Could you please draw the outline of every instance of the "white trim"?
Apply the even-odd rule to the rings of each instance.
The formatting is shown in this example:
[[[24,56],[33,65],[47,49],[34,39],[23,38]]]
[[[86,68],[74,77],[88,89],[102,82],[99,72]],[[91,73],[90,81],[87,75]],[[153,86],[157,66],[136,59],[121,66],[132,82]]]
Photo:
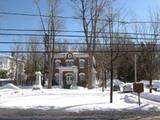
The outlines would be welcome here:
[[[60,67],[61,66],[61,62],[56,62],[55,65],[56,69]]]
[[[73,54],[72,53],[68,53],[66,56],[66,58],[70,58],[69,59],[73,58]]]
[[[79,73],[79,79],[80,81],[85,80],[85,76],[86,78],[85,73]]]
[[[79,62],[79,68],[81,69],[85,68],[85,60],[84,59],[80,59]],[[80,65],[82,64],[83,66]],[[82,62],[83,63],[81,63],[81,62]]]
[[[59,73],[55,73],[55,79],[56,83],[60,84],[60,74]]]
[[[85,62],[85,59],[80,59],[79,62],[82,62],[80,61]]]
[[[55,63],[61,63],[61,60],[57,59],[56,61],[55,59]]]
[[[84,75],[85,77],[85,73],[79,73],[79,76]]]
[[[74,76],[73,75],[73,73],[69,72],[65,74],[65,76],[70,75]]]
[[[55,73],[55,76],[58,76],[59,74],[60,73]]]
[[[74,56],[72,57],[77,58],[88,58],[90,56],[86,53],[80,53],[76,52],[71,54]],[[69,53],[56,53],[54,56],[54,58],[66,58],[66,55]]]
[[[74,62],[74,59],[66,59],[65,62]]]
[[[68,73],[74,72],[72,74],[75,80],[73,82],[73,86],[76,87],[77,86],[78,78],[78,68],[76,66],[68,67],[62,67],[62,66],[58,68],[59,70],[60,75],[58,76],[60,76],[59,79],[59,86],[62,87],[63,87],[63,71],[72,71],[70,72]]]
[[[76,71],[77,73],[78,69],[77,66],[69,66],[63,67],[61,66],[57,69],[60,69],[58,70],[63,72],[64,71],[71,71],[75,72]]]

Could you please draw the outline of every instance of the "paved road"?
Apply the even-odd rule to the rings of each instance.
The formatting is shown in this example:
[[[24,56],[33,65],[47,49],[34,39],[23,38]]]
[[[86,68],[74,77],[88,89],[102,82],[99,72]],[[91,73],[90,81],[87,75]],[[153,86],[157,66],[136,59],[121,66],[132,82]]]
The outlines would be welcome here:
[[[160,110],[159,112],[153,111],[146,111],[139,109],[141,110],[127,110],[117,111],[113,110],[107,111],[87,111],[79,113],[72,112],[68,112],[64,111],[64,112],[59,111],[47,110],[48,111],[41,110],[37,110],[29,109],[25,110],[15,109],[0,109],[0,120],[160,120]]]

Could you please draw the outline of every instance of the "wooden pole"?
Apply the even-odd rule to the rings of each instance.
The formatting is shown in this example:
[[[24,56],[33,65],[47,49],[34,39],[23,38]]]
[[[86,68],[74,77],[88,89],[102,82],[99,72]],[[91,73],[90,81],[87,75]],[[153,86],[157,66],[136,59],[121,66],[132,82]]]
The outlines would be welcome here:
[[[137,82],[137,59],[136,52],[134,58],[135,58],[134,62],[135,60],[134,64],[135,76],[135,82]]]
[[[141,103],[140,102],[140,93],[138,93],[138,99],[139,107]]]

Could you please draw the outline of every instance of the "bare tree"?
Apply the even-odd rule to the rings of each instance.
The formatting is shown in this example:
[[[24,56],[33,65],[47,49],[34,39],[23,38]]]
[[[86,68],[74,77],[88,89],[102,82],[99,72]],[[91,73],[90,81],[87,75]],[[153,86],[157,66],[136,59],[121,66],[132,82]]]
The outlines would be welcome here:
[[[151,10],[150,15],[151,22],[150,29],[150,34],[154,34],[151,36],[150,42],[149,40],[148,44],[147,48],[148,46],[148,51],[150,51],[148,54],[148,60],[149,64],[148,62],[149,68],[149,74],[150,88],[149,92],[152,93],[152,81],[155,67],[154,63],[156,52],[155,53],[157,46],[157,40],[159,35],[160,29],[160,24],[158,22],[160,19],[160,15],[158,11],[154,11],[152,12]]]
[[[157,22],[160,20],[160,16],[158,12],[159,11],[149,11],[150,18],[150,22],[148,23],[136,24],[135,27],[135,31],[137,35],[136,34],[137,43],[140,45],[138,49],[141,50],[141,53],[137,53],[139,62],[138,63],[138,78],[141,79],[148,79],[149,81],[149,85],[150,87],[149,92],[152,93],[152,79],[153,79],[155,75],[157,70],[156,70],[157,68],[155,64],[156,56],[157,44],[158,38],[159,40],[160,24]],[[140,33],[139,35],[137,34]]]
[[[100,20],[104,14],[104,11],[108,2],[109,1],[103,0],[71,0],[71,1],[73,4],[73,6],[76,10],[78,18],[80,18],[80,19],[82,23],[84,33],[85,37],[85,41],[87,46],[87,52],[88,52],[90,57],[90,61],[92,61],[91,57],[94,53],[96,45],[97,38],[100,31],[99,24],[101,22]],[[92,88],[92,85],[91,78],[88,78],[88,87],[91,88]],[[90,67],[88,73],[91,74]]]
[[[21,45],[17,44],[15,44],[12,50],[15,51],[11,53],[13,54],[11,55],[13,58],[13,59],[10,64],[11,66],[10,70],[8,71],[11,71],[9,75],[10,77],[14,79],[15,86],[16,85],[20,84],[19,83],[19,82],[18,78],[19,80],[18,75],[18,67],[19,65],[18,60],[21,59],[22,59],[23,55],[24,54],[19,53],[23,50]]]
[[[41,11],[37,0],[35,0],[35,2],[39,12],[41,21],[45,35],[44,38],[44,45],[46,54],[45,55],[47,56],[48,66],[48,71],[49,75],[48,76],[48,88],[52,88],[53,71],[54,64],[53,61],[54,57],[55,47],[56,36],[58,32],[56,31],[62,27],[60,27],[61,25],[61,19],[60,21],[57,17],[59,4],[60,0],[48,0],[49,6],[49,16],[47,29],[49,30],[46,30],[44,21],[42,17]]]
[[[42,47],[41,47],[39,43],[40,41],[40,39],[39,38],[31,37],[33,38],[29,38],[28,41],[30,44],[27,45],[26,48],[29,53],[27,54],[26,59],[26,63],[25,72],[27,75],[27,82],[31,83],[32,85],[35,79],[35,72],[37,71],[41,71],[43,67],[43,58],[42,60],[43,55],[40,53],[37,52],[40,51]]]

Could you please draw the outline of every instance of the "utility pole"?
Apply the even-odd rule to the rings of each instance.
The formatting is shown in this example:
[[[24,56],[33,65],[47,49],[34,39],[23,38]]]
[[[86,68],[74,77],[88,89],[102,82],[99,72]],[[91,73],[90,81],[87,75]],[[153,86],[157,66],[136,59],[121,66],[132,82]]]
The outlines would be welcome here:
[[[106,75],[107,73],[105,69],[105,79],[104,86],[105,90],[106,88],[107,81],[106,83],[107,80],[107,76]]]
[[[134,59],[134,67],[135,73],[134,71],[135,78],[135,82],[137,82],[137,56],[135,52]]]
[[[113,53],[112,46],[113,32],[113,27],[112,18],[112,14],[111,12],[111,17],[109,19],[109,28],[110,42],[110,50],[111,54],[110,58],[111,56],[110,61],[111,66],[110,69],[110,74],[111,72],[110,81],[110,103],[114,102],[113,101]]]

